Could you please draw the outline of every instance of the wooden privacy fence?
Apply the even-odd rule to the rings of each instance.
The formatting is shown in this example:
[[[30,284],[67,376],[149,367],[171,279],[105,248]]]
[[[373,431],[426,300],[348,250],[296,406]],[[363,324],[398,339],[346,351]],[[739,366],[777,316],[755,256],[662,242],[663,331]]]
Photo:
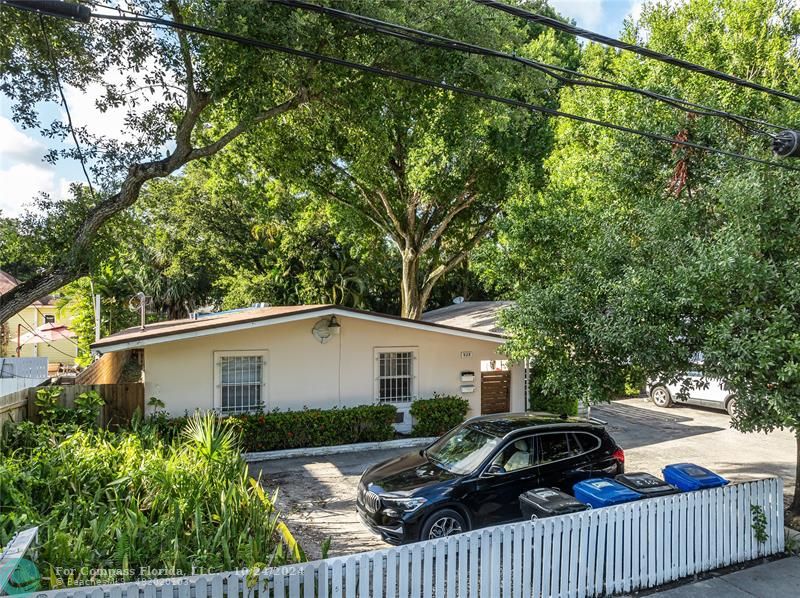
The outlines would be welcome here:
[[[103,397],[105,404],[101,411],[99,424],[105,426],[123,425],[129,423],[134,414],[138,409],[140,413],[144,413],[144,386],[140,383],[128,384],[63,385],[60,401],[63,406],[73,407],[76,397],[85,392],[92,390],[96,391]],[[0,424],[10,419],[17,422],[27,419],[38,423],[38,409],[35,404],[36,394],[41,387],[33,387],[0,397]]]
[[[27,419],[29,388],[22,388],[24,389],[6,394],[0,395],[0,430],[7,421],[19,422]]]
[[[141,414],[144,410],[144,385],[140,383],[122,384],[68,385],[62,387],[61,404],[68,407],[74,406],[75,398],[85,392],[93,390],[99,393],[105,403],[100,414],[100,425],[106,426],[123,425],[129,423],[137,408]],[[38,421],[38,411],[35,405],[36,389],[29,389],[28,417],[33,421]]]
[[[525,598],[601,596],[644,589],[706,571],[784,551],[783,488],[781,479],[771,478],[714,489],[650,499],[602,509],[478,530],[446,538],[371,552],[266,570],[256,575],[239,572],[46,592],[46,598],[303,598]],[[765,541],[760,541],[753,524],[752,504],[766,516]]]

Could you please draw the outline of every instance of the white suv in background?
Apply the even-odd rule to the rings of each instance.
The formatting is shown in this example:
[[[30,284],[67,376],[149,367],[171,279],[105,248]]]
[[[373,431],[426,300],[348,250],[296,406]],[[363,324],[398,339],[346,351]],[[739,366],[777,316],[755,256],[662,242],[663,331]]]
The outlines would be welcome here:
[[[729,390],[725,390],[723,381],[716,379],[705,379],[699,369],[695,371],[689,371],[674,384],[668,385],[650,382],[648,386],[650,400],[658,407],[669,407],[676,402],[724,410],[730,415],[734,413],[736,401],[735,395]],[[693,365],[702,366],[702,354],[696,356],[692,360]],[[680,396],[681,388],[687,388],[688,398]]]

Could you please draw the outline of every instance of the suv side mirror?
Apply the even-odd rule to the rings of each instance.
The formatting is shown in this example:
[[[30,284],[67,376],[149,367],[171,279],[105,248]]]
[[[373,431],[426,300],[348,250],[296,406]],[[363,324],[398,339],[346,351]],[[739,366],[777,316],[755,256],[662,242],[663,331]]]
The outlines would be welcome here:
[[[484,475],[489,476],[493,476],[500,475],[506,473],[504,468],[500,464],[493,463],[485,470]]]

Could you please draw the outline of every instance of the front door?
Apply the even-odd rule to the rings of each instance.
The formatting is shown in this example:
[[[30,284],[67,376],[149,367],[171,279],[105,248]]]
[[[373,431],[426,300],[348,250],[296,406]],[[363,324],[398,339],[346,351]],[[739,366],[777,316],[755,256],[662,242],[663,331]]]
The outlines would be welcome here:
[[[490,371],[481,373],[481,415],[500,413],[505,413],[510,411],[510,371]]]

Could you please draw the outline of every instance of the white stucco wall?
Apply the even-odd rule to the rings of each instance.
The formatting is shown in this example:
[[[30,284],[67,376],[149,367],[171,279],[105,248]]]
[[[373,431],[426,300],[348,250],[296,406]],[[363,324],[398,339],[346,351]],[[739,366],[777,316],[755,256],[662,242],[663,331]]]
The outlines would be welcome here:
[[[320,344],[310,333],[317,318],[155,344],[144,347],[144,375],[146,399],[153,396],[163,401],[171,415],[179,415],[199,409],[208,409],[214,406],[214,351],[267,351],[265,395],[267,409],[300,409],[304,406],[326,408],[374,403],[375,364],[374,349],[381,347],[414,347],[417,351],[417,393],[422,398],[430,397],[434,392],[465,396],[470,402],[470,416],[480,414],[480,361],[498,358],[498,343],[340,316],[341,333],[326,344]],[[522,366],[513,366],[512,371],[511,410],[524,410]],[[475,372],[475,392],[460,394],[462,371]],[[462,357],[462,352],[470,352],[470,357]]]

